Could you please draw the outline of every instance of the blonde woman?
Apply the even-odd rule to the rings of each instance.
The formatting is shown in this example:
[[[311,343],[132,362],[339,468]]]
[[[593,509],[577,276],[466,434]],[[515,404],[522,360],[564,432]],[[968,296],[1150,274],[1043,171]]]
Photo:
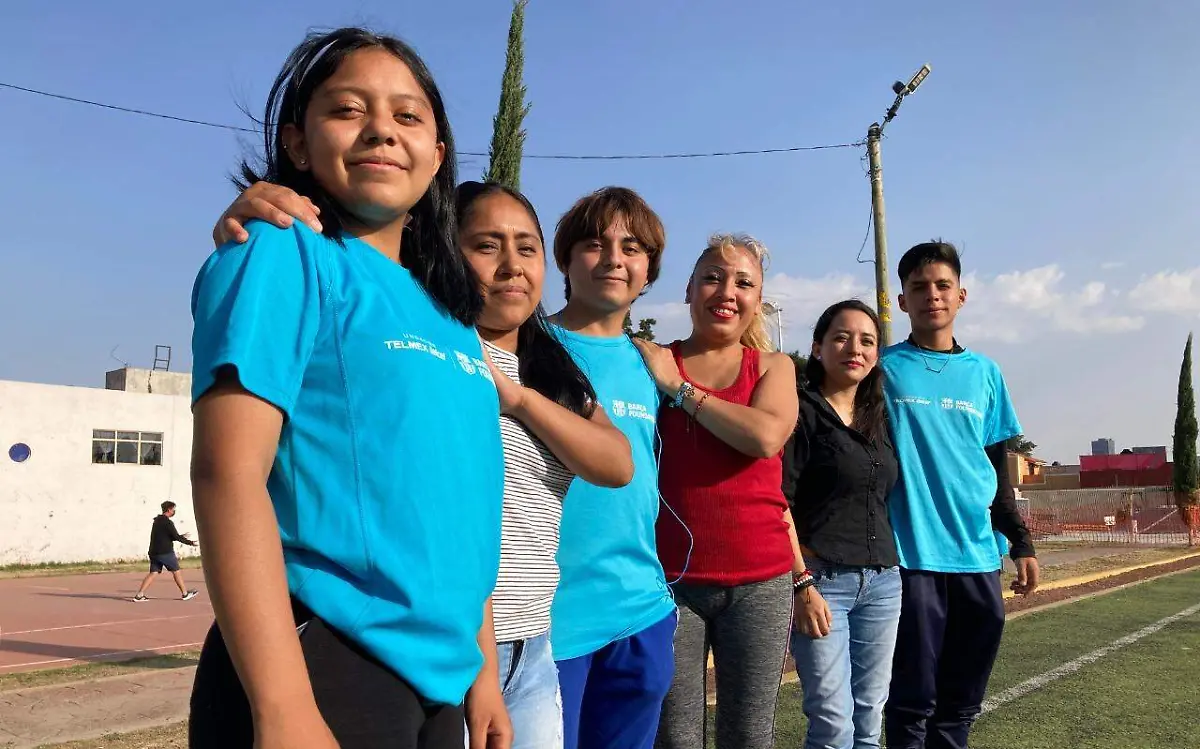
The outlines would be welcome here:
[[[661,495],[671,511],[660,513],[657,528],[658,553],[679,605],[680,618],[675,640],[675,677],[662,711],[656,746],[666,749],[706,747],[705,680],[709,650],[713,655],[720,701],[716,716],[717,749],[768,749],[774,745],[774,714],[791,621],[794,576],[803,570],[783,488],[781,453],[796,424],[798,409],[795,368],[789,357],[773,351],[763,320],[762,291],[768,253],[763,245],[749,235],[715,235],[696,261],[686,292],[694,329],[689,337],[665,347],[638,341],[647,364],[666,400],[659,421],[662,450],[659,479]]]

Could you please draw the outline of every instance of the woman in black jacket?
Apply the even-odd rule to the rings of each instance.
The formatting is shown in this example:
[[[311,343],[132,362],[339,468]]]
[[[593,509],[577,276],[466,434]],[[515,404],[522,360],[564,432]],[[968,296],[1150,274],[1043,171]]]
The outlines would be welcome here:
[[[796,578],[792,652],[803,690],[803,708],[808,720],[807,748],[879,746],[883,707],[887,698],[901,602],[901,580],[886,500],[899,475],[897,461],[887,426],[879,356],[879,322],[875,312],[858,300],[847,300],[829,307],[818,320],[806,369],[807,386],[801,391],[798,426],[785,451],[784,487],[795,521],[798,548],[808,567]]]

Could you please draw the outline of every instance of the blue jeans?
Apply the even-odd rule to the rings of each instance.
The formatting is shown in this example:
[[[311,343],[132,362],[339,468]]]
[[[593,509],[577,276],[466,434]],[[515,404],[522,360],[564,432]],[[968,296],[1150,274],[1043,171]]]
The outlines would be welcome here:
[[[558,670],[551,654],[549,634],[543,634],[526,640],[498,644],[500,680],[505,703],[514,731],[513,749],[560,749],[563,745],[562,711]]]
[[[792,651],[803,692],[803,710],[809,722],[805,749],[861,749],[880,746],[883,710],[888,694],[901,607],[902,583],[898,568],[865,568],[831,565],[820,560],[811,560],[810,565],[818,580],[816,587],[830,608],[833,625],[829,636],[813,639],[793,629]]]

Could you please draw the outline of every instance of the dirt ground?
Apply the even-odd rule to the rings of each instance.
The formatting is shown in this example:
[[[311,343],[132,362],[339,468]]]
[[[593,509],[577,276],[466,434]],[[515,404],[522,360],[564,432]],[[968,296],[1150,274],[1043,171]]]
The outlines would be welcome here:
[[[0,747],[10,746],[18,749],[86,739],[97,739],[115,731],[130,732],[176,724],[186,719],[195,667],[165,669],[85,681],[0,692]],[[80,743],[80,747],[109,746],[103,743]]]
[[[1074,577],[1126,567],[1162,561],[1175,558],[1186,552],[1182,547],[1087,546],[1047,544],[1045,548],[1038,546],[1038,558],[1041,568],[1043,584]],[[1015,568],[1012,560],[1005,557],[1002,578],[1005,590],[1014,576]]]
[[[51,745],[53,749],[187,749],[187,723],[175,723],[170,725],[121,734],[114,734],[95,739]]]
[[[1085,595],[1090,595],[1173,572],[1200,567],[1200,556],[1141,569],[1079,585],[1051,590],[1042,590],[1029,597],[1019,596],[1006,600],[1005,607],[1006,613],[1012,613],[1063,601]]]

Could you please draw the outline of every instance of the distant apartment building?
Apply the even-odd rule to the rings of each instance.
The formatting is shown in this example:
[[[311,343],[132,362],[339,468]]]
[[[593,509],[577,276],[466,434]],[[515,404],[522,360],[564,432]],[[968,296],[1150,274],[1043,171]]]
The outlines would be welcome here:
[[[1100,438],[1092,441],[1091,446],[1091,454],[1094,456],[1104,456],[1116,454],[1115,441],[1111,438]]]

